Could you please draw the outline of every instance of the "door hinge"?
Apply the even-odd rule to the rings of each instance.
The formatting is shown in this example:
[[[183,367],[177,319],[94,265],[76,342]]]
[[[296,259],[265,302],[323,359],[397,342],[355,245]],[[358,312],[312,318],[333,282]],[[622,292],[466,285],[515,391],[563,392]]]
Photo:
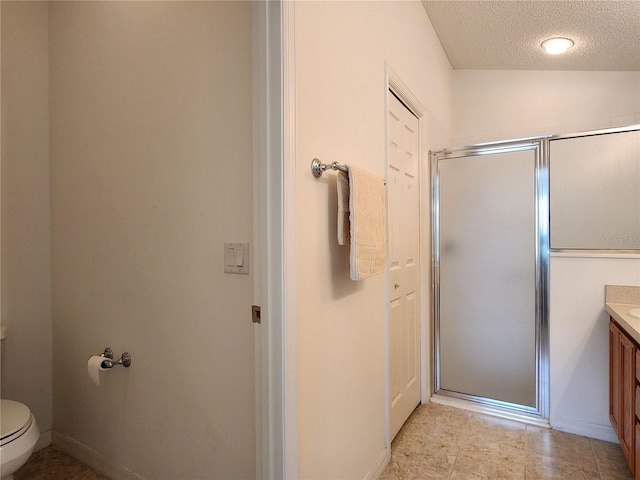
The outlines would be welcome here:
[[[254,323],[261,324],[261,307],[257,305],[253,305],[252,308],[252,322]]]

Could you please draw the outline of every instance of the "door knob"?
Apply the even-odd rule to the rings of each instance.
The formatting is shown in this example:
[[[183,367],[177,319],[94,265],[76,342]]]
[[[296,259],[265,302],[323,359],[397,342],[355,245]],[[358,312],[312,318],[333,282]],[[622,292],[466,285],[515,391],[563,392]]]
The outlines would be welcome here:
[[[400,286],[401,285],[397,282],[395,282],[394,287],[394,289],[398,289]]]

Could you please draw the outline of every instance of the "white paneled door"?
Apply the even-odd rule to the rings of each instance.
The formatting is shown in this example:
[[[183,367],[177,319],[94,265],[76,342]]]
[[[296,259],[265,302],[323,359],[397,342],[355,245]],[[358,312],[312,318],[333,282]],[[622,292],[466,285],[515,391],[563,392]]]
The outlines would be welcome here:
[[[418,151],[419,135],[418,118],[389,91],[387,131],[388,153],[387,182],[388,207],[389,271],[389,406],[390,439],[394,438],[408,417],[420,402],[420,391],[419,252],[419,178]]]

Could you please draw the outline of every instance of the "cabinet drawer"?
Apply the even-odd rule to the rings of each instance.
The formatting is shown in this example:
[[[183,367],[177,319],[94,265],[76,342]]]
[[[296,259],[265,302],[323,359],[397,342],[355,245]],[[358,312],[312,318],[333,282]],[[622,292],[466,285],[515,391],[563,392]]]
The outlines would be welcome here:
[[[640,383],[640,350],[636,350],[635,359],[635,374],[636,378]]]
[[[639,418],[640,420],[640,386],[636,386],[635,393],[635,416]],[[634,417],[634,422],[636,422],[635,418]]]

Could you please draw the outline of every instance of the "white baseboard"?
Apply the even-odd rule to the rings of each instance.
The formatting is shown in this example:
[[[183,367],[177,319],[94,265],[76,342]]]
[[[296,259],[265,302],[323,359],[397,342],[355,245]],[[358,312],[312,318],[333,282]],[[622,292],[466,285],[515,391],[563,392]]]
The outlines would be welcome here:
[[[566,432],[580,435],[596,439],[610,442],[619,443],[617,436],[612,426],[592,423],[582,420],[569,417],[559,416],[552,416],[551,423],[551,427],[554,429]]]
[[[144,478],[128,469],[107,459],[100,453],[88,447],[72,438],[54,431],[52,437],[52,441],[53,445],[68,454],[93,468],[99,473],[104,475],[113,480],[144,480]]]
[[[375,464],[365,478],[365,480],[378,480],[381,476],[389,462],[391,457],[389,449],[385,448],[380,454]]]
[[[34,452],[44,448],[52,444],[52,432],[53,431],[49,430],[41,433],[37,442],[34,448]]]

